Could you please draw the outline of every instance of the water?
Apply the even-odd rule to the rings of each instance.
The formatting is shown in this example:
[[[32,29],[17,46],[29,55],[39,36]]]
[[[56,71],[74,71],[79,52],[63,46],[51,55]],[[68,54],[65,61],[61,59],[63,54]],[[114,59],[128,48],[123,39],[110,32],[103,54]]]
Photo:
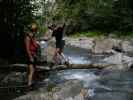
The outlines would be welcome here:
[[[133,100],[133,95],[132,97],[133,89],[133,78],[132,80],[133,71],[131,70],[129,71],[121,71],[109,72],[105,74],[102,74],[101,72],[100,79],[99,78],[98,83],[102,85],[103,86],[107,87],[111,90],[106,90],[97,88],[95,91],[96,96],[93,97],[93,100]]]
[[[87,60],[88,56],[87,50],[82,49],[78,48],[76,48],[68,46],[68,47],[65,48],[64,51],[65,56],[68,58],[70,63],[75,64],[82,64],[86,63],[87,64],[91,63],[90,60]]]
[[[67,70],[55,72],[52,72],[49,77],[49,80],[57,84],[63,82],[67,80],[76,79],[81,81],[82,82],[83,82],[85,88],[89,88],[87,89],[90,90],[91,95],[91,100],[133,100],[133,95],[132,97],[133,91],[133,80],[132,75],[133,77],[133,72],[132,70],[128,71],[103,71],[96,69],[74,69],[72,70]],[[64,52],[67,57],[71,60],[71,63],[79,64],[94,63],[99,63],[101,59],[111,55],[89,55],[88,51],[78,48],[71,47],[67,47]],[[103,63],[102,61],[101,63]]]
[[[133,72],[131,71],[125,71],[107,72],[103,74],[103,73],[96,69],[89,69],[91,70],[83,69],[75,69],[71,70],[68,70],[62,71],[51,73],[51,75],[49,77],[49,81],[50,81],[57,84],[63,83],[64,81],[74,79],[80,80],[84,85],[85,88],[89,88],[88,89],[90,92],[91,100],[133,100],[133,95],[132,97],[133,89],[133,80],[132,75],[133,77]],[[99,72],[99,74],[96,73]]]
[[[88,52],[90,51],[76,47],[66,46],[64,50],[64,53],[67,59],[68,58],[70,62],[70,63],[75,64],[84,64],[99,63],[104,63],[100,61],[102,60],[100,59],[106,58],[104,57],[111,56],[106,54],[104,55],[100,55],[102,54],[96,55],[93,54],[93,55]]]
[[[124,72],[119,71],[113,72],[109,72],[103,73],[102,71],[95,69],[74,69],[72,70],[64,70],[56,72],[51,72],[49,77],[47,78],[47,82],[49,83],[60,84],[68,80],[75,79],[79,80],[83,83],[85,88],[88,88],[91,98],[91,100],[133,100],[133,77],[132,79],[133,74],[132,70],[130,71],[122,71]],[[23,91],[20,89],[15,89],[17,90],[11,89],[10,88],[8,92],[6,88],[5,91],[0,91],[0,97],[4,98],[1,100],[11,100],[16,97],[23,95],[24,95],[24,91]],[[46,80],[45,78],[44,80]],[[14,84],[15,86],[15,83]],[[44,86],[45,88],[45,85]]]
[[[90,99],[93,100],[133,100],[133,77],[133,72],[132,70],[128,71],[103,71],[96,69],[71,69],[73,70],[68,69],[70,70],[54,71],[50,72],[50,75],[45,79],[41,82],[47,83],[46,82],[53,84],[61,84],[66,81],[69,80],[75,79],[80,80],[83,84],[86,89],[87,87],[91,97]],[[100,59],[104,58],[106,56],[104,55],[90,55],[87,50],[71,47],[67,47],[64,52],[66,56],[70,59],[71,63],[75,63],[76,64],[80,63],[84,64],[89,63],[96,63],[100,61]],[[1,100],[12,100],[12,99],[21,95],[24,95],[24,89],[19,89],[11,90],[7,92],[7,89],[0,89],[0,97],[4,99]],[[0,72],[0,76],[3,76],[3,71],[1,74]],[[14,84],[15,85],[16,85],[15,81]],[[0,79],[4,79],[2,78],[0,78]],[[46,86],[46,84],[43,85]]]

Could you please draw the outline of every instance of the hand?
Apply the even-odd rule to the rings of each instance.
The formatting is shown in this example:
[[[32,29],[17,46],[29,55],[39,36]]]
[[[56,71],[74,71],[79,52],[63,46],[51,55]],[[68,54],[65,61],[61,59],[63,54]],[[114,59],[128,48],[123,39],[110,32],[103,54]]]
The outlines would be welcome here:
[[[36,42],[39,47],[40,42],[39,44],[39,41],[36,41]]]

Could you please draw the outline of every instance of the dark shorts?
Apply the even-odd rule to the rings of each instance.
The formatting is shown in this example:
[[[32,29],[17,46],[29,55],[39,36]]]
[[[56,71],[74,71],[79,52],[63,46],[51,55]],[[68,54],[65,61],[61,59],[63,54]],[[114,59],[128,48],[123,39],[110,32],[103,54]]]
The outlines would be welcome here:
[[[65,40],[62,40],[58,41],[57,39],[56,44],[56,48],[58,48],[63,49],[65,44]]]

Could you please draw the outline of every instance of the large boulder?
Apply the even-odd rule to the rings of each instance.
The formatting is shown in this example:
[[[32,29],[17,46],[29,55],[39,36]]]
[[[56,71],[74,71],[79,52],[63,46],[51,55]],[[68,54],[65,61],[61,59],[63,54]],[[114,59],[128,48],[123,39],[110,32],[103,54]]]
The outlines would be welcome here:
[[[92,38],[80,38],[79,40],[80,46],[81,48],[88,49],[90,51],[92,51],[95,45],[95,40]]]
[[[100,39],[92,38],[84,37],[76,38],[72,38],[69,37],[65,38],[67,46],[68,45],[70,45],[75,47],[79,47],[85,49],[87,49],[89,52],[97,54],[108,53],[114,53],[113,47],[114,49],[114,47],[120,49],[121,49],[121,40],[110,38],[104,39],[106,38],[98,38]]]
[[[124,41],[121,43],[121,47],[122,51],[126,52],[127,53],[133,54],[133,46],[131,42],[129,41]]]
[[[95,40],[95,45],[93,51],[93,52],[97,54],[108,53],[114,53],[113,47],[114,49],[114,47],[119,48],[120,47],[120,43],[121,41],[120,40],[110,39],[97,39],[99,40]]]
[[[129,57],[125,55],[122,53],[117,53],[113,55],[104,59],[103,58],[103,62],[107,63],[112,64],[112,66],[105,68],[108,69],[120,69],[118,70],[129,69],[133,64],[133,58],[131,57]]]
[[[88,49],[89,51],[93,51],[92,50],[94,46],[94,39],[92,38],[81,37],[79,38],[73,38],[67,37],[69,38],[65,38],[66,42],[66,44],[71,46],[78,47],[85,49]]]
[[[46,89],[43,90],[42,87],[40,90],[32,92],[26,95],[19,97],[18,97],[15,99],[13,100],[85,100],[86,97],[87,99],[88,95],[89,97],[88,90],[84,88],[81,82],[77,80],[70,80],[68,81],[63,84],[61,84],[51,89],[51,91],[46,91]]]
[[[17,85],[21,85],[28,80],[25,79],[27,79],[26,76],[26,72],[21,73],[23,72],[12,72],[10,73],[6,76],[2,79],[4,80],[1,80],[1,85],[6,86],[4,85],[9,85],[11,86],[14,85],[12,86]]]
[[[55,48],[51,46],[48,46],[46,50],[47,57],[46,55],[47,59],[47,62],[52,62],[53,61],[53,57],[55,52]]]

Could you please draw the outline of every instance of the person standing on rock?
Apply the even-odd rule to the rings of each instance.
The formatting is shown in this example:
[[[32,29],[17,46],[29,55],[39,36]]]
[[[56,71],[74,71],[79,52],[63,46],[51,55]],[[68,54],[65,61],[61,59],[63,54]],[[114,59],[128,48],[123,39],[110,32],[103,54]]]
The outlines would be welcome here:
[[[31,31],[27,33],[24,40],[25,44],[27,58],[28,72],[28,85],[30,88],[33,84],[33,79],[35,75],[36,62],[37,58],[36,59],[37,55],[36,56],[37,52],[37,49],[39,46],[35,38],[35,35],[37,31],[37,26],[34,22],[31,26]]]
[[[64,56],[63,52],[63,48],[65,44],[65,41],[63,39],[63,33],[65,25],[65,24],[61,25],[57,25],[59,26],[53,25],[50,27],[49,28],[53,30],[52,36],[55,37],[56,43],[56,47],[55,52],[53,58],[53,63],[56,64],[61,64],[61,59],[62,61],[61,56],[65,61],[66,62],[65,56]]]

